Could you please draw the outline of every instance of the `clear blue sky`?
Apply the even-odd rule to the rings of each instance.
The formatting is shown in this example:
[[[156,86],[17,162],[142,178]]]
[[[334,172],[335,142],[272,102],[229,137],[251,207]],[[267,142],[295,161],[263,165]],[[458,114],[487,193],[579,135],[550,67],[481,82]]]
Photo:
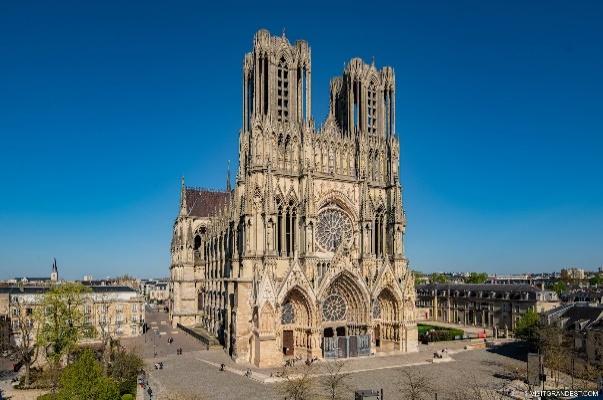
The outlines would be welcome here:
[[[256,30],[263,26],[280,35],[284,27],[290,40],[307,39],[312,47],[313,115],[320,122],[327,113],[329,78],[340,73],[345,61],[355,56],[394,66],[397,80],[397,127],[402,143],[402,174],[408,219],[406,251],[413,267],[425,271],[476,270],[501,273],[554,270],[570,265],[594,269],[603,264],[603,3],[599,1],[404,1],[390,8],[383,3],[300,2],[295,10],[286,8],[291,2],[227,5],[214,10],[197,1],[22,1],[0,2],[0,277],[49,274],[52,257],[57,257],[62,275],[74,279],[89,273],[96,277],[126,273],[144,276],[168,275],[171,224],[177,212],[180,176],[184,174],[189,185],[224,188],[227,159],[236,160],[241,108],[241,63]]]

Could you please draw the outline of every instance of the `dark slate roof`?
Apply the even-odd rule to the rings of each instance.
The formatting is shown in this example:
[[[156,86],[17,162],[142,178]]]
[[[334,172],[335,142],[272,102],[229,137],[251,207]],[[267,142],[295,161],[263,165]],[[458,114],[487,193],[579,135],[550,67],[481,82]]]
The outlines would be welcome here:
[[[474,284],[452,283],[440,283],[436,284],[432,284],[418,285],[416,290],[425,289],[429,290],[433,289],[444,290],[457,290],[461,291],[465,290],[474,291],[480,291],[509,292],[507,291],[514,292],[518,291],[521,292],[541,292],[540,288],[526,284]]]
[[[29,281],[48,281],[52,279],[49,277],[15,277],[14,280],[20,281],[24,279],[28,280]]]
[[[136,290],[128,286],[120,286],[104,285],[102,286],[90,286],[93,292],[137,292]]]
[[[567,318],[566,326],[571,327],[575,322],[580,321],[588,321],[588,323],[594,322],[600,319],[603,315],[603,307],[596,307],[585,305],[577,305],[577,304],[565,311],[561,317],[563,319]]]
[[[0,288],[0,293],[19,294],[17,293],[36,294],[43,293],[50,289],[46,286],[25,286],[21,287],[15,286],[5,286]],[[126,286],[89,286],[93,292],[98,293],[125,292],[137,292],[133,288]]]
[[[49,288],[42,286],[27,286],[23,287],[11,286],[4,286],[0,288],[0,293],[4,294],[8,293],[9,294],[13,293],[15,294],[19,293],[32,294],[42,293],[46,292]]]
[[[207,189],[186,187],[186,198],[187,208],[190,216],[199,217],[207,217],[213,214],[215,209],[217,210],[228,204],[229,196],[229,192]]]

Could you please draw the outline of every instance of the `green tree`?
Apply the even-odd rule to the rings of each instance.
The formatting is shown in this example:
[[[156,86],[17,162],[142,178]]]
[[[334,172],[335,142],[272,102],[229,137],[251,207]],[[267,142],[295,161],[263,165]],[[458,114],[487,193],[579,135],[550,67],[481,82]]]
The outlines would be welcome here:
[[[122,348],[113,354],[111,366],[109,371],[109,375],[118,385],[120,394],[124,394],[128,393],[135,394],[137,383],[137,377],[144,364],[142,358],[133,351],[129,352]]]
[[[60,379],[59,388],[56,394],[56,400],[120,400],[119,389],[117,383],[110,378],[103,375],[103,369],[101,363],[97,361],[95,355],[92,350],[87,349],[80,353],[80,354],[75,362],[68,366],[62,371]]]
[[[561,280],[557,281],[552,285],[552,290],[556,292],[559,296],[560,295],[567,290],[567,286],[565,282]]]
[[[432,273],[430,277],[430,281],[433,283],[446,283],[448,280],[447,276],[445,274],[439,273]]]
[[[85,323],[83,312],[83,301],[85,294],[91,290],[78,283],[64,283],[54,287],[45,293],[41,303],[37,310],[37,317],[39,328],[37,342],[45,351],[51,372],[53,390],[56,386],[62,361],[72,354],[79,340],[92,334],[93,330],[89,324]]]
[[[536,312],[530,309],[516,322],[515,333],[516,337],[529,343],[535,345],[538,341],[539,336],[538,332],[539,320],[539,316]]]
[[[603,277],[599,274],[597,274],[595,275],[589,279],[589,281],[590,285],[595,286],[601,286],[599,285],[603,284]]]
[[[487,273],[481,272],[471,272],[469,276],[466,280],[467,283],[478,284],[480,284],[485,283],[488,278],[488,277]]]
[[[413,270],[412,272],[414,277],[415,287],[423,283],[423,277],[425,276],[422,272]]]

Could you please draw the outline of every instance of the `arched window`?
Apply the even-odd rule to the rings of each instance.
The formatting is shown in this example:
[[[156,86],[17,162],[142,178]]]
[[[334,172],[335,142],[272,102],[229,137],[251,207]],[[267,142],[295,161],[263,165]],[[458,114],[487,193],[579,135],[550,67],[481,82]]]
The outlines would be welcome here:
[[[281,256],[283,252],[282,240],[283,228],[283,207],[282,202],[278,198],[277,203],[278,212],[277,217],[276,242],[277,255]]]
[[[296,212],[296,208],[292,199],[287,206],[285,218],[286,216],[285,238],[286,236],[286,256],[293,256],[295,249],[296,229],[297,221]]]
[[[368,89],[367,94],[367,128],[368,134],[375,135],[377,132],[377,120],[376,91],[375,84],[371,82]]]
[[[377,256],[381,256],[383,253],[383,242],[384,220],[384,213],[382,208],[375,214],[374,227],[373,231],[374,235],[374,254]]]
[[[195,235],[194,240],[194,250],[199,250],[199,249],[201,246],[201,236],[199,235]]]
[[[286,61],[283,56],[279,62],[277,69],[277,114],[278,120],[283,122],[288,121],[289,111],[289,73]]]

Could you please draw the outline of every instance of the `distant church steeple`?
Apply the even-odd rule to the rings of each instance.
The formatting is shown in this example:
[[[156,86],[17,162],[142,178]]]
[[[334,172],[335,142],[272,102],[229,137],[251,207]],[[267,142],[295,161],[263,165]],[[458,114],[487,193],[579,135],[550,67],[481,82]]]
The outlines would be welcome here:
[[[52,282],[57,282],[58,280],[58,269],[57,265],[56,258],[53,258],[52,270],[51,273],[50,278]]]

